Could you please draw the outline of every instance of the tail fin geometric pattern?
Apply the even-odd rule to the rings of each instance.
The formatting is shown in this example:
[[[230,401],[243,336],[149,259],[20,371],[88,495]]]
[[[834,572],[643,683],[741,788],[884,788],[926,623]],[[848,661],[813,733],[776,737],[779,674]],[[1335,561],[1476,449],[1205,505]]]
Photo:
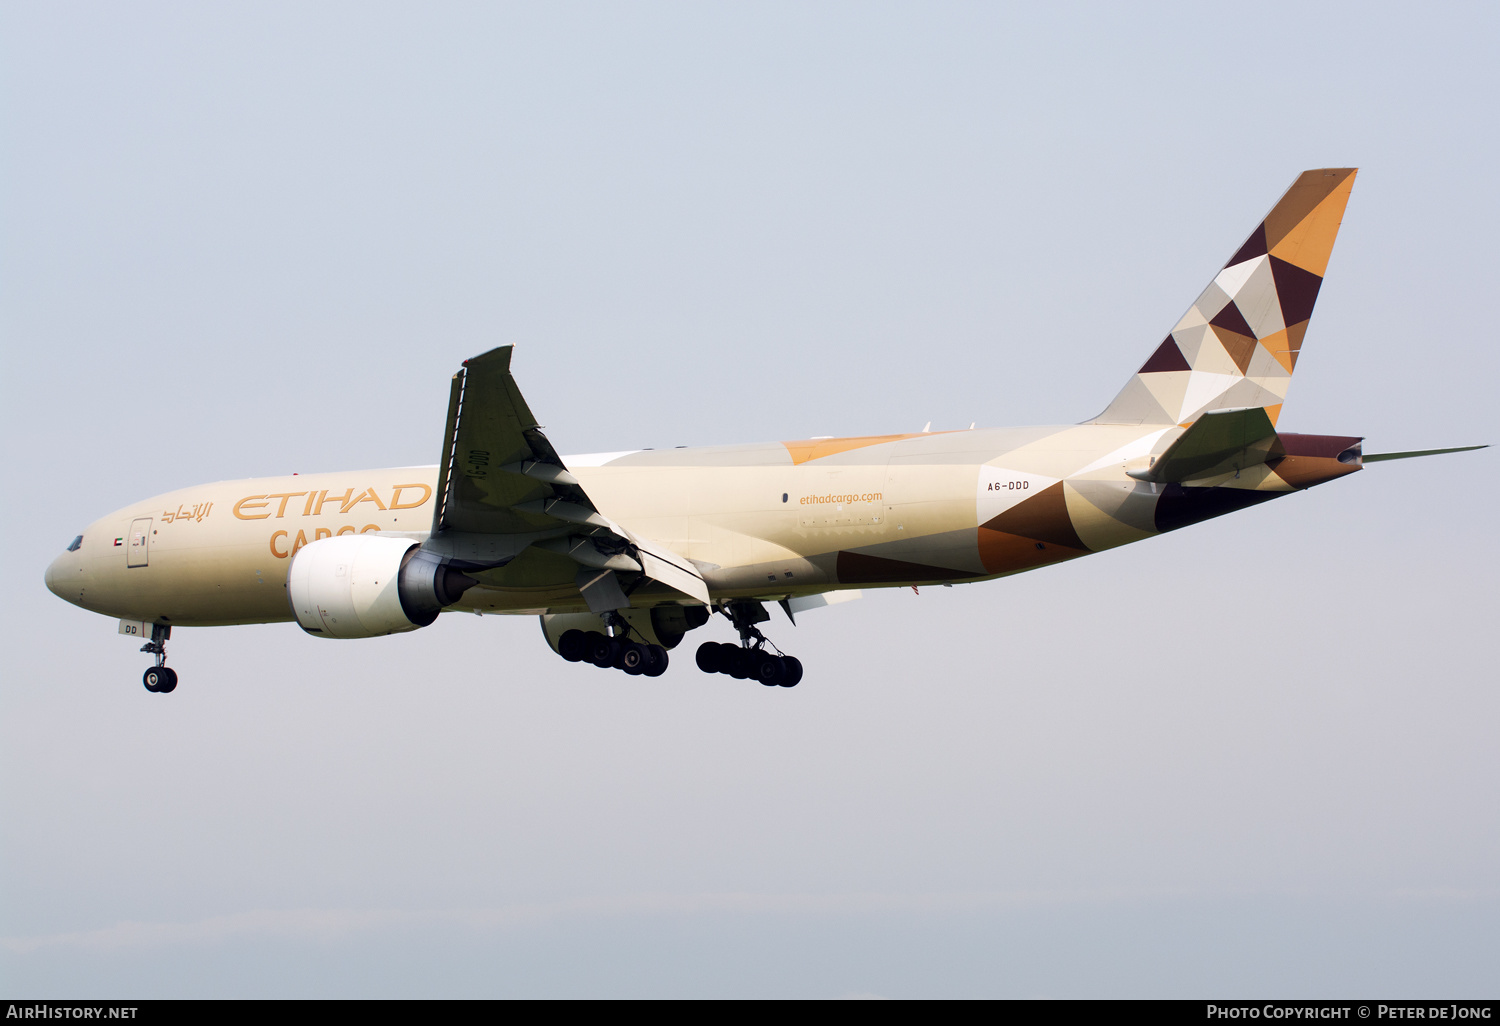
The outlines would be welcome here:
[[[1094,423],[1187,425],[1209,410],[1263,407],[1274,424],[1283,404],[1355,176],[1356,168],[1309,170],[1302,174],[1209,285],[1141,369]]]

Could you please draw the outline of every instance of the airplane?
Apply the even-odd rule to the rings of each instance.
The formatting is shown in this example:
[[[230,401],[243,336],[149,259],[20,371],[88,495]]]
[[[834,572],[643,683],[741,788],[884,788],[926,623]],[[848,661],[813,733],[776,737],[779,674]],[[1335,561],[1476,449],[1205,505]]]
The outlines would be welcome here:
[[[1352,167],[1303,172],[1101,414],[1078,424],[895,434],[559,456],[511,376],[511,345],[466,360],[454,377],[437,465],[251,479],[194,486],[133,503],[89,525],[46,570],[46,587],[68,602],[111,617],[155,659],[142,678],[148,692],[171,693],[179,678],[165,661],[172,628],[294,621],[314,638],[371,638],[428,627],[444,611],[537,615],[547,644],[563,659],[653,677],[667,670],[670,650],[717,613],[729,619],[739,644],[703,643],[694,656],[700,670],[789,688],[801,681],[803,665],[764,637],[770,602],[789,616],[859,595],[858,589],[970,583],[1012,575],[1134,542],[1344,477],[1370,463],[1478,449],[1486,446],[1365,454],[1361,436],[1280,433],[1276,427],[1356,173]]]

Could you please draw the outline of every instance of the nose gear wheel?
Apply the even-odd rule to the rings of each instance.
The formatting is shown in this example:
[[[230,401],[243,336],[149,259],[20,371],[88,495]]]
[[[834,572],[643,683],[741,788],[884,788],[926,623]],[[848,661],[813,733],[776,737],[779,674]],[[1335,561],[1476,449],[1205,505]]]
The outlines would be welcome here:
[[[176,671],[166,666],[166,642],[170,637],[171,627],[153,623],[150,641],[141,647],[140,651],[151,654],[155,657],[155,665],[147,669],[143,675],[143,684],[147,691],[155,693],[169,693],[176,689],[178,678]]]

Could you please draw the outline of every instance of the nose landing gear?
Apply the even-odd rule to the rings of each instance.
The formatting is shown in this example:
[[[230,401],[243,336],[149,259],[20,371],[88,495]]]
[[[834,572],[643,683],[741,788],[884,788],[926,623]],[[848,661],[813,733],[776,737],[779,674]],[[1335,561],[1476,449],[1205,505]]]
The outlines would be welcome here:
[[[169,693],[176,689],[178,681],[177,672],[165,665],[166,653],[165,643],[170,637],[171,627],[153,623],[150,642],[142,646],[141,651],[155,655],[155,665],[147,669],[143,676],[143,683],[147,691],[155,693]]]
[[[769,642],[755,625],[769,618],[759,602],[741,601],[728,604],[721,610],[731,621],[741,636],[740,644],[705,642],[697,649],[696,660],[699,669],[709,673],[723,673],[738,679],[753,679],[766,686],[795,687],[803,677],[803,664],[795,657],[787,655]]]

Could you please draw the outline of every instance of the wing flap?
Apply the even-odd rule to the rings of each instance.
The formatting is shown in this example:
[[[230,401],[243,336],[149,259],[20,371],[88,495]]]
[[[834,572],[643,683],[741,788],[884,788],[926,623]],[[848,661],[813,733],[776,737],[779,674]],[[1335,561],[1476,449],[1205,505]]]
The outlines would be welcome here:
[[[707,585],[700,573],[690,562],[665,547],[638,538],[626,532],[635,546],[646,576],[706,605],[711,605],[712,601]]]

